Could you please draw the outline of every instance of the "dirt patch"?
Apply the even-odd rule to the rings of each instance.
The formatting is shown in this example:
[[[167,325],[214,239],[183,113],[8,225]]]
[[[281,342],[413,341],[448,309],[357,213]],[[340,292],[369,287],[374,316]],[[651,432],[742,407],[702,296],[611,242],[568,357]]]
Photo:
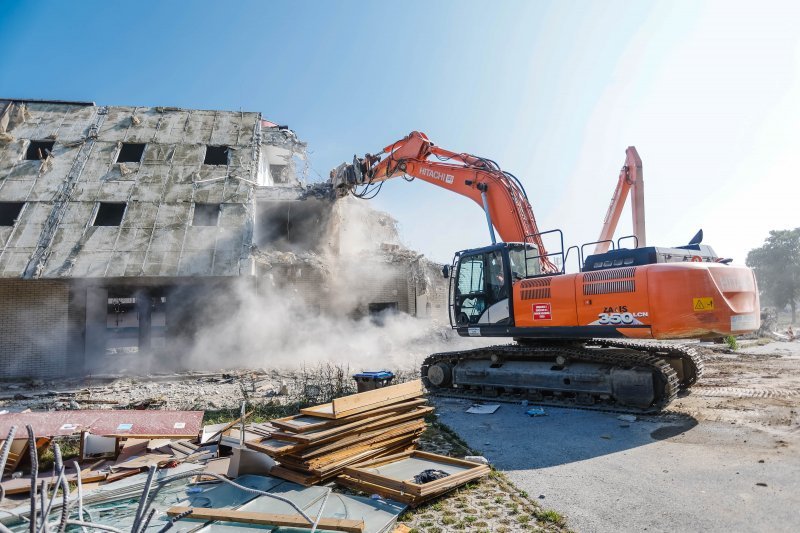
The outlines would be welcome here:
[[[703,346],[705,371],[700,381],[685,395],[673,402],[668,412],[688,415],[700,421],[714,421],[746,426],[767,432],[780,439],[796,440],[793,430],[800,424],[800,342],[784,342],[742,341],[740,349],[733,351],[720,346],[707,345]]]

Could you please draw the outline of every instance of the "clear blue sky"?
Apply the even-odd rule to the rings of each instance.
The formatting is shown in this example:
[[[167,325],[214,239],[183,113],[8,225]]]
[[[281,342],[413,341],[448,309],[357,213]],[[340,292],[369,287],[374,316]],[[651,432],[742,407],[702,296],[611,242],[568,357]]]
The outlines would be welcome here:
[[[311,164],[321,175],[355,153],[374,152],[416,128],[444,147],[490,157],[522,179],[542,228],[562,227],[570,244],[596,239],[627,145],[636,145],[644,160],[649,244],[683,245],[701,226],[718,253],[743,261],[747,250],[760,244],[769,229],[800,226],[800,12],[796,2],[447,1],[361,2],[285,1],[221,2],[199,1],[61,2],[0,0],[0,97],[89,100],[108,105],[156,105],[261,111],[268,119],[291,126],[309,144]],[[398,181],[385,186],[375,205],[399,218],[405,242],[438,260],[449,260],[453,251],[489,242],[483,216],[475,205],[423,183]]]

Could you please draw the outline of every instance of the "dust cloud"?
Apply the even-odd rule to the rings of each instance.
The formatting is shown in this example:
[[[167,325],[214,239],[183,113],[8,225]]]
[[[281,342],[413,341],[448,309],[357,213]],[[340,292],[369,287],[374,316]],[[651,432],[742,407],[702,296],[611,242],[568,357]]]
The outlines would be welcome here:
[[[386,214],[374,210],[363,201],[347,197],[334,202],[320,227],[307,228],[306,247],[278,250],[262,245],[256,254],[261,272],[255,279],[240,279],[224,295],[226,304],[204,309],[201,324],[190,344],[179,348],[181,366],[195,369],[290,367],[323,362],[345,363],[355,370],[390,368],[404,369],[415,368],[429,354],[471,344],[450,330],[444,308],[438,317],[419,318],[391,310],[370,313],[368,306],[380,292],[396,300],[415,296],[398,294],[398,279],[408,279],[411,264],[422,256],[404,247],[399,237],[396,221]]]

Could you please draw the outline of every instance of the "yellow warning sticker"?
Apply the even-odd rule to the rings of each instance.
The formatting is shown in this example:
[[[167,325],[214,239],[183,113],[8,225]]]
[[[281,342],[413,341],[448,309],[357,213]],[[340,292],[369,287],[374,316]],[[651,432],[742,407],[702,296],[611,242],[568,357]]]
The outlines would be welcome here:
[[[695,312],[710,311],[714,310],[714,305],[713,298],[709,297],[704,297],[702,298],[693,298],[693,308]]]

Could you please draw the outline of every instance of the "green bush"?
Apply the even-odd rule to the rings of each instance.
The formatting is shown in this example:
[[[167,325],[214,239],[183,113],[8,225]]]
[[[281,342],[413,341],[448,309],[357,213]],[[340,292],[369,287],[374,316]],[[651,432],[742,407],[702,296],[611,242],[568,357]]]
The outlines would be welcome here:
[[[737,340],[735,336],[732,335],[730,336],[725,337],[725,342],[729,348],[729,349],[733,350],[737,350],[739,347]]]

